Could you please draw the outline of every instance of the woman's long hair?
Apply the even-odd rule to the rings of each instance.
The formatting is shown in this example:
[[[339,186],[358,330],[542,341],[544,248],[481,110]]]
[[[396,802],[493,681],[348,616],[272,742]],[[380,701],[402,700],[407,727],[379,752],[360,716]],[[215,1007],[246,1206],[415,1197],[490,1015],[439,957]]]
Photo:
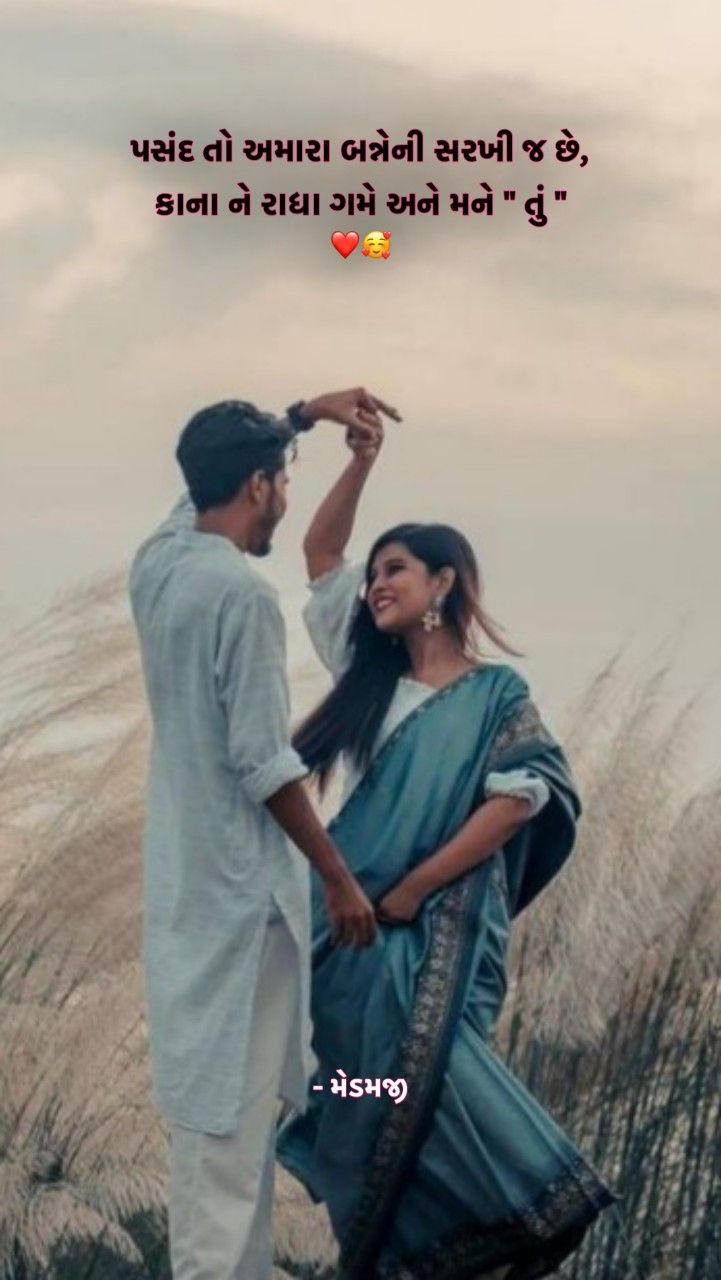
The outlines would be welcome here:
[[[292,742],[323,791],[342,752],[347,752],[362,771],[369,764],[376,739],[392,699],[399,679],[410,669],[410,658],[404,642],[376,627],[365,597],[359,603],[348,631],[350,663],[335,687],[299,727]],[[476,558],[468,541],[459,531],[447,525],[408,523],[390,529],[373,544],[366,563],[365,580],[367,590],[374,561],[381,549],[392,543],[400,543],[433,574],[448,566],[455,570],[455,580],[443,606],[444,622],[450,627],[467,657],[480,657],[480,632],[490,639],[496,647],[510,654],[516,653],[504,639],[500,630],[482,607],[482,586]]]

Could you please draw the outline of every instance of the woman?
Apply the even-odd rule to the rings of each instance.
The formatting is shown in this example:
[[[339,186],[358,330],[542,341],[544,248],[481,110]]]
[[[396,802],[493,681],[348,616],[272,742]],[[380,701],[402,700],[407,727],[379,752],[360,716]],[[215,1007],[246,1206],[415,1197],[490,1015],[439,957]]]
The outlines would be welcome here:
[[[323,787],[341,757],[349,770],[341,809],[330,828],[350,867],[377,908],[379,935],[371,949],[352,951],[333,946],[321,893],[314,895],[313,994],[314,1048],[319,1061],[308,1112],[287,1122],[279,1136],[279,1158],[327,1208],[339,1243],[342,1280],[452,1280],[487,1277],[527,1280],[549,1274],[579,1244],[589,1224],[614,1198],[567,1138],[495,1056],[488,1043],[506,991],[506,950],[511,919],[548,883],[571,851],[579,805],[563,754],[541,722],[522,679],[509,666],[481,660],[472,640],[478,629],[510,652],[482,607],[475,558],[464,537],[446,526],[403,525],[377,540],[362,573],[343,562],[360,495],[381,443],[379,431],[348,438],[355,457],[318,510],[304,544],[314,594],[305,617],[317,650],[337,681],[333,690],[299,730],[295,743]],[[392,1079],[407,1081],[406,1100],[393,1099]],[[344,1097],[351,1077],[364,1083]]]

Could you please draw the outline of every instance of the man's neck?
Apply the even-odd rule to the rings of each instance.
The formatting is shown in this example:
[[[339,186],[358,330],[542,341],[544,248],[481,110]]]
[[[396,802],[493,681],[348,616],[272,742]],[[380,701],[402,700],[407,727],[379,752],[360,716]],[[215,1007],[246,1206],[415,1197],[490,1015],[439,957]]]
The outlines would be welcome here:
[[[247,551],[249,543],[249,530],[241,512],[227,508],[212,508],[199,514],[196,519],[196,531],[204,533],[209,533],[226,537],[241,551]]]

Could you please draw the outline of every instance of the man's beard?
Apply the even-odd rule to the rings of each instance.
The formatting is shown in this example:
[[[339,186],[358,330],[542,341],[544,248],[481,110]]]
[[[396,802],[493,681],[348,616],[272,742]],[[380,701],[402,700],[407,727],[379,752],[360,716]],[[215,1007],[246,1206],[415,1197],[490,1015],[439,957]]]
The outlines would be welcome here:
[[[260,558],[266,557],[271,553],[273,536],[284,512],[278,509],[271,495],[256,532],[256,542],[252,549],[251,554]]]
[[[259,530],[257,543],[253,550],[253,554],[257,557],[262,558],[267,557],[270,553],[272,549],[272,541],[276,526],[278,522],[272,515],[266,520],[265,527]]]

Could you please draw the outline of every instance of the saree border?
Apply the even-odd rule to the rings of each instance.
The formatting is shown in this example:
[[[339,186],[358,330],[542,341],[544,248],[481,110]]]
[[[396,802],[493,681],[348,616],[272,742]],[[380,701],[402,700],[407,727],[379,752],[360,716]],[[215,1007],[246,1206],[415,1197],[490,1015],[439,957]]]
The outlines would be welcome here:
[[[574,1163],[548,1185],[532,1206],[518,1211],[517,1217],[486,1226],[468,1224],[440,1237],[422,1254],[393,1261],[379,1267],[376,1272],[377,1280],[478,1280],[499,1268],[508,1267],[507,1280],[534,1280],[555,1270],[580,1244],[586,1231],[600,1213],[619,1200],[580,1156]]]
[[[527,747],[530,742],[537,742],[545,746],[558,747],[557,741],[547,728],[534,701],[529,697],[525,697],[520,704],[513,707],[501,723],[489,752],[486,767],[487,773],[506,767],[513,762],[514,755],[520,747]]]
[[[372,1153],[364,1184],[342,1241],[339,1256],[339,1271],[344,1280],[367,1280],[382,1245],[382,1236],[395,1208],[405,1180],[410,1174],[432,1118],[434,1104],[441,1085],[450,1048],[449,1026],[453,1025],[464,994],[459,977],[475,938],[470,925],[473,904],[485,876],[467,875],[455,883],[433,911],[430,941],[425,963],[418,981],[408,1029],[401,1044],[398,1071],[408,1082],[408,1095],[403,1104],[388,1111]]]

